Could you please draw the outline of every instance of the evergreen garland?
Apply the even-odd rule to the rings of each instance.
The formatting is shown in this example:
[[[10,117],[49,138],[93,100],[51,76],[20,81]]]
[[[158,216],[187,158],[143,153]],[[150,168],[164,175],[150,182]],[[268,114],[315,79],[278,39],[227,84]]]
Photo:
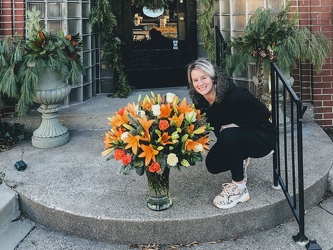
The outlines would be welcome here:
[[[124,67],[122,62],[121,51],[121,47],[122,43],[120,39],[116,36],[114,32],[114,28],[117,24],[117,20],[115,16],[111,10],[111,6],[108,0],[97,0],[96,5],[92,8],[89,19],[92,26],[96,25],[98,30],[101,35],[101,42],[104,58],[106,62],[106,66],[112,68],[116,71],[119,76],[118,82],[114,82],[114,93],[111,95],[114,97],[126,98],[132,91],[132,87],[128,83],[127,78],[124,72]]]
[[[215,43],[214,28],[212,28],[214,12],[214,4],[213,0],[198,0],[198,3],[202,5],[204,8],[203,14],[202,12],[197,21],[200,26],[202,34],[203,45],[203,49],[206,51],[208,58],[213,62],[217,61],[216,60],[216,50]]]

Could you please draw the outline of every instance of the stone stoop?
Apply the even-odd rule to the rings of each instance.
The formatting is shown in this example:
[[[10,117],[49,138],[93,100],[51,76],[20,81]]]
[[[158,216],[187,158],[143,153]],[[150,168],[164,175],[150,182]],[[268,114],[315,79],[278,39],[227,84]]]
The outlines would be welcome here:
[[[6,185],[1,183],[0,188],[0,245],[2,250],[14,250],[17,246],[35,226],[30,220],[20,218],[21,214],[19,207],[18,194]]]

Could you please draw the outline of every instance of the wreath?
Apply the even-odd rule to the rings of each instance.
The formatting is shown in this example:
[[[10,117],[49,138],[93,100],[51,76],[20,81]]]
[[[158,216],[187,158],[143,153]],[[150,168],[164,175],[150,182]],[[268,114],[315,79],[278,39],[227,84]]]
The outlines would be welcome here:
[[[149,9],[159,9],[168,5],[168,0],[133,0],[133,2],[136,6],[137,7],[145,7]]]

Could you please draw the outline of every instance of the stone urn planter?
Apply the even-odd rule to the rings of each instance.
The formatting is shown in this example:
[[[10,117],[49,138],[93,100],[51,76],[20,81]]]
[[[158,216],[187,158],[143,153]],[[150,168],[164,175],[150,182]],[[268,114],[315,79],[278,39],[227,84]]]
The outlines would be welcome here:
[[[277,91],[279,92],[279,101],[278,105],[279,119],[279,131],[282,133],[284,130],[284,123],[286,123],[286,132],[290,132],[291,128],[291,123],[290,119],[287,115],[285,121],[284,118],[284,114],[281,107],[282,103],[282,98],[283,84],[279,79],[278,83],[278,87]],[[262,88],[262,92],[260,96],[260,98],[262,101],[267,107],[270,111],[272,109],[271,104],[271,89],[270,85],[271,85],[269,72],[265,70],[264,79],[264,80]],[[287,83],[292,87],[294,83],[294,79],[290,74],[290,70],[284,70],[282,71],[285,77],[288,82]],[[260,84],[258,78],[255,76],[253,76],[253,80],[254,84],[258,87]]]
[[[35,89],[36,93],[34,100],[35,102],[40,104],[38,111],[43,115],[41,116],[42,120],[38,129],[33,132],[32,141],[32,145],[37,148],[52,148],[60,146],[66,144],[69,140],[69,134],[68,129],[61,124],[58,117],[58,112],[61,108],[62,101],[70,94],[71,88],[69,84],[64,81],[61,77],[60,73],[55,71],[46,71],[40,75],[38,84]]]

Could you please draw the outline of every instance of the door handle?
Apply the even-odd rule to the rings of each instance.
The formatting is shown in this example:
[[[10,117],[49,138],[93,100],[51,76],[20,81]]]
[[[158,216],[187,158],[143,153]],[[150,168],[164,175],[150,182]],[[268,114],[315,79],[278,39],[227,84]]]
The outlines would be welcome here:
[[[178,13],[178,40],[183,40],[187,39],[185,37],[185,21],[184,23],[185,17],[185,13]]]

